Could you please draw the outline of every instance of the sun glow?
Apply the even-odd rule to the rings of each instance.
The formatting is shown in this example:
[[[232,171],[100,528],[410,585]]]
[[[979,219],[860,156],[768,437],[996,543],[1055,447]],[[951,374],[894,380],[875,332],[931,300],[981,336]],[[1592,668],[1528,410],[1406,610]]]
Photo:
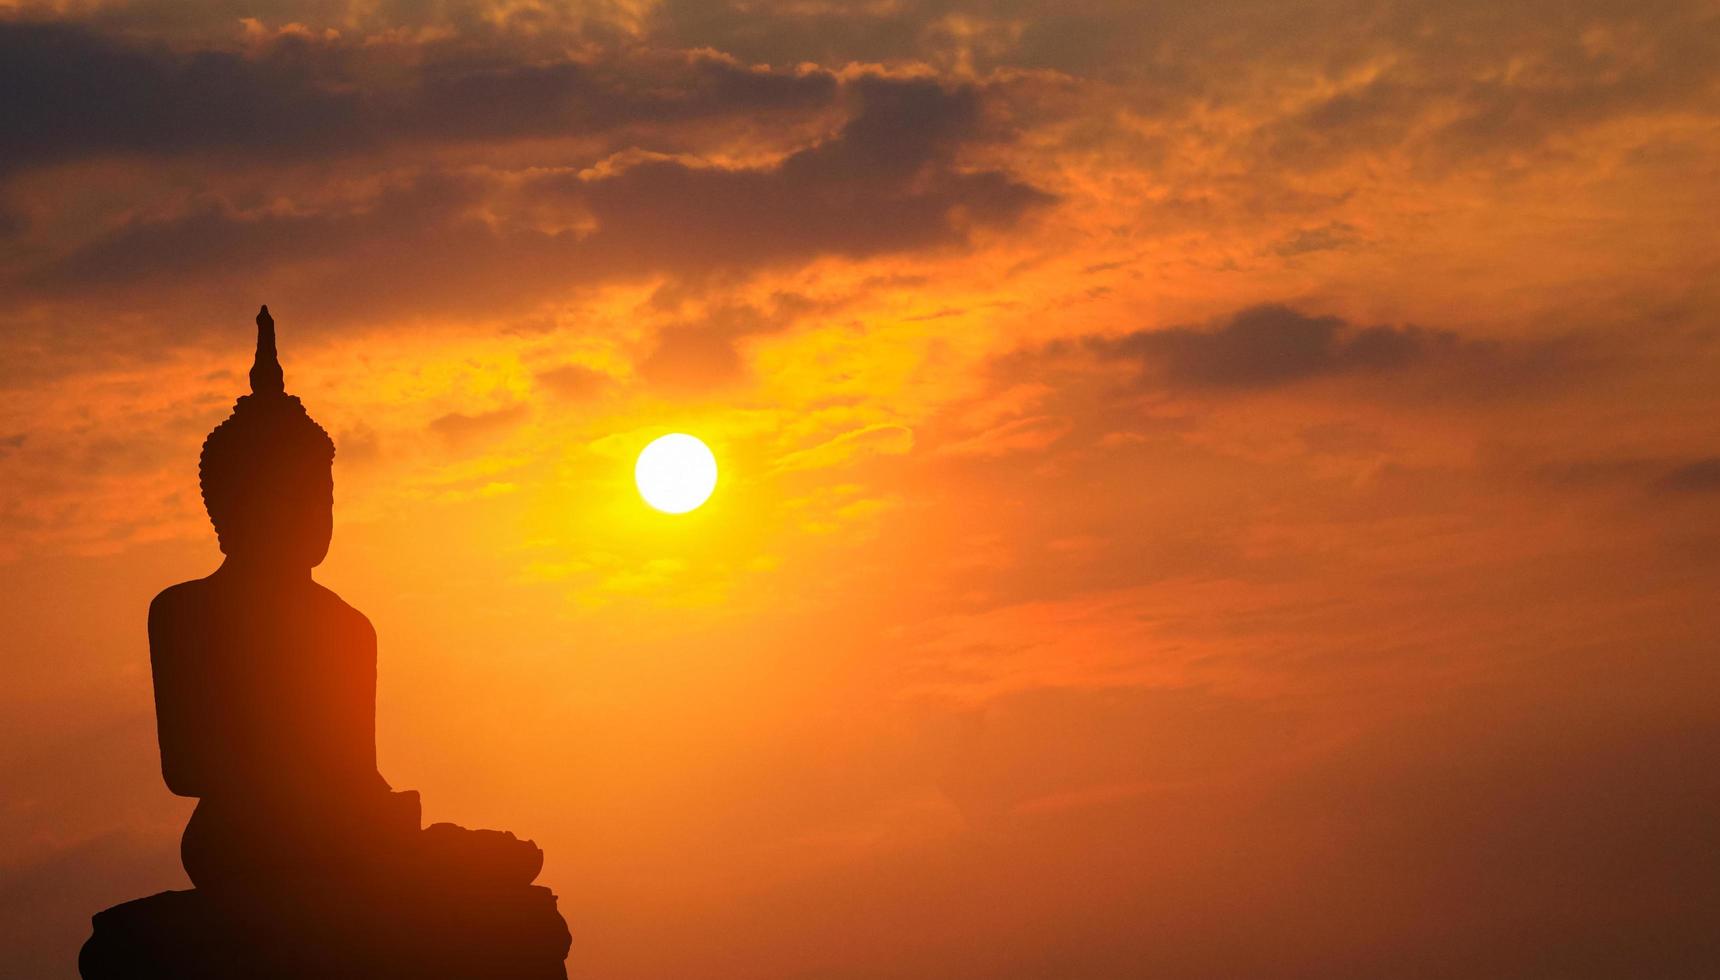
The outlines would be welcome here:
[[[641,496],[650,506],[665,513],[680,514],[694,510],[708,500],[715,488],[717,480],[717,464],[712,451],[696,437],[681,432],[658,437],[641,451],[635,467],[635,480]]]

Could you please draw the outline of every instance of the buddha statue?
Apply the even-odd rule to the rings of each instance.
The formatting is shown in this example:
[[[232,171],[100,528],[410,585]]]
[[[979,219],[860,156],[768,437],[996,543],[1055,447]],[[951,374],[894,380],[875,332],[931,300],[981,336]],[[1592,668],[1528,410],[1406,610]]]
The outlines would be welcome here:
[[[149,635],[162,769],[171,792],[200,799],[183,837],[181,853],[187,873],[198,887],[225,891],[353,873],[376,859],[399,860],[418,828],[417,795],[393,793],[376,768],[374,733],[376,636],[367,618],[311,578],[331,543],[334,444],[296,398],[285,393],[272,322],[265,306],[259,314],[256,358],[250,373],[251,390],[205,441],[199,465],[202,496],[226,560],[212,575],[164,589],[149,607]]]
[[[100,913],[81,962],[86,977],[156,975],[122,969],[154,949],[173,960],[162,974],[185,975],[232,969],[237,954],[246,975],[263,976],[315,975],[561,976],[567,933],[547,890],[529,885],[542,865],[542,851],[510,834],[439,824],[421,830],[418,793],[394,791],[378,771],[375,746],[376,634],[368,619],[311,576],[331,545],[334,443],[285,387],[267,306],[257,314],[257,343],[249,393],[207,437],[200,460],[201,494],[225,558],[212,575],[168,587],[149,606],[148,631],[162,771],[170,792],[199,800],[181,840],[181,858],[195,890],[165,893]],[[367,924],[310,960],[276,963],[256,950],[315,948],[305,935],[330,935],[317,918],[333,896]],[[255,931],[265,920],[275,942],[253,934],[199,951],[194,937],[211,931],[204,919],[262,906],[272,911],[230,928]],[[459,934],[462,922],[470,927],[457,943],[465,960],[436,944]],[[504,970],[529,947],[529,971]]]

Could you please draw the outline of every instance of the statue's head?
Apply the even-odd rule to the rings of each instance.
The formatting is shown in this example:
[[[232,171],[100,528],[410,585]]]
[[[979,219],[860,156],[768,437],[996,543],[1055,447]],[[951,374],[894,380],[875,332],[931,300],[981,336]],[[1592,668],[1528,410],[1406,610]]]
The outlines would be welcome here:
[[[256,358],[250,373],[252,394],[240,397],[232,414],[209,434],[200,457],[200,482],[205,505],[224,553],[252,565],[306,571],[324,560],[332,535],[332,465],[335,447],[327,433],[309,417],[298,398],[286,394],[275,348],[274,325],[265,305],[257,316],[258,335]]]

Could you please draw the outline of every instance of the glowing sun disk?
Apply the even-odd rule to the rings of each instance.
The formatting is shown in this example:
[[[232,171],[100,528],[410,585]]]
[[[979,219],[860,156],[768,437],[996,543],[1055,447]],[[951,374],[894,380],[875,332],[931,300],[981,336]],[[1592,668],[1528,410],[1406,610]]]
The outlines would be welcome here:
[[[700,506],[711,496],[717,481],[717,464],[712,451],[696,437],[682,433],[674,433],[657,438],[641,451],[635,466],[635,480],[641,496],[652,508],[671,514],[686,513]]]

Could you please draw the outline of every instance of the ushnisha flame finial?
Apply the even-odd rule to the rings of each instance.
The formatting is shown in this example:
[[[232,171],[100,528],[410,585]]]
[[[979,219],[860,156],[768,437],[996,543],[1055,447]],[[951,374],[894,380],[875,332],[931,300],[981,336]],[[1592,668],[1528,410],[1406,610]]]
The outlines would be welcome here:
[[[257,334],[255,358],[249,374],[251,392],[238,398],[231,414],[207,436],[199,460],[199,479],[205,506],[219,536],[235,514],[279,492],[293,481],[283,475],[302,467],[313,467],[326,474],[334,456],[334,446],[328,435],[306,412],[299,398],[285,393],[283,372],[277,354],[274,322],[265,305],[256,316]]]
[[[249,372],[249,379],[252,393],[258,395],[279,395],[284,393],[284,376],[277,355],[274,321],[270,315],[267,306],[263,305],[255,318],[258,330],[254,363]]]

